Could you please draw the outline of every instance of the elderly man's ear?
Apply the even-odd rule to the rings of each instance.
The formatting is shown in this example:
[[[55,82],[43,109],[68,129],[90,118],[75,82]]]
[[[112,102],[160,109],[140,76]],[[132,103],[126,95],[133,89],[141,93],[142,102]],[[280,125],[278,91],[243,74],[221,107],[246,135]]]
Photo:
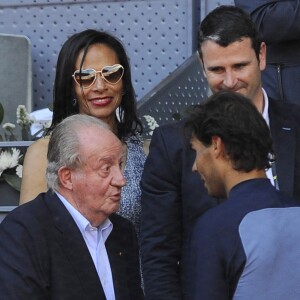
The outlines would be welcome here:
[[[72,190],[73,188],[72,176],[72,172],[69,168],[65,167],[63,167],[58,170],[58,175],[60,183],[61,186],[67,189]]]

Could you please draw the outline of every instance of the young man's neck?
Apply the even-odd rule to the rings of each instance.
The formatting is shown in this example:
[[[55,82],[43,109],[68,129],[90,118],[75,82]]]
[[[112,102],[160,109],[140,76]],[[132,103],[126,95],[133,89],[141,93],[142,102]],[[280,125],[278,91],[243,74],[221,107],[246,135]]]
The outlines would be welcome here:
[[[255,169],[251,171],[246,173],[247,172],[241,171],[234,171],[234,173],[229,176],[228,175],[228,180],[226,184],[226,188],[227,198],[232,188],[238,184],[245,181],[253,179],[258,179],[267,178],[265,170],[259,170]]]

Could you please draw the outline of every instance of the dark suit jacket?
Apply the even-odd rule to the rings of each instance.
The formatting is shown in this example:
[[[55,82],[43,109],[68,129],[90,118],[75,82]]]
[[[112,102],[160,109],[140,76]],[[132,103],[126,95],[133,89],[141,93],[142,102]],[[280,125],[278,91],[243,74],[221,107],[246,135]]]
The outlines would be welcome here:
[[[155,130],[151,141],[149,154],[146,161],[141,183],[142,193],[141,240],[142,263],[145,295],[147,299],[155,300],[164,299],[182,299],[182,289],[186,286],[184,281],[187,277],[185,273],[185,252],[187,244],[187,240],[196,217],[201,215],[208,209],[217,204],[216,200],[209,197],[203,184],[198,175],[191,171],[195,156],[188,143],[183,136],[183,121],[178,123],[161,126]],[[280,189],[294,195],[300,202],[300,107],[269,99],[269,107],[270,125],[277,157],[277,170]]]
[[[299,53],[300,49],[300,0],[239,0],[234,0],[235,6],[239,7],[246,11],[251,17],[261,35],[262,40],[267,43],[267,63],[279,63],[291,65],[299,65],[300,61]],[[293,82],[291,80],[290,85],[292,86]],[[298,99],[294,99],[295,103]]]
[[[34,299],[93,300],[106,299],[90,254],[79,229],[71,216],[57,196],[49,193],[41,194],[34,200],[17,208],[8,215],[0,225],[0,299]],[[136,234],[132,224],[127,220],[117,215],[113,215],[109,218],[113,224],[113,229],[106,242],[106,246],[112,270],[116,299],[143,299],[140,281],[139,258]]]
[[[284,103],[280,101],[273,100],[269,98],[269,108],[270,126],[276,157],[276,169],[278,178],[279,188],[282,191],[287,193],[292,196],[297,200],[300,201],[300,106],[297,105]]]
[[[235,6],[242,8],[250,15],[260,33],[262,39],[267,45],[267,67],[262,73],[262,79],[263,85],[269,96],[275,99],[297,104],[300,105],[299,93],[300,95],[300,85],[296,83],[300,76],[300,0],[235,0]]]

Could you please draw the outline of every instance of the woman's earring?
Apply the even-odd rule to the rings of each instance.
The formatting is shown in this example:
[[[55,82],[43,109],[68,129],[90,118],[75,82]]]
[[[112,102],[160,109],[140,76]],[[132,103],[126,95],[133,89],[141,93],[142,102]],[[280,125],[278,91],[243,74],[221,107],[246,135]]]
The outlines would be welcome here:
[[[75,98],[73,98],[72,103],[73,107],[76,107],[77,105],[77,99]]]

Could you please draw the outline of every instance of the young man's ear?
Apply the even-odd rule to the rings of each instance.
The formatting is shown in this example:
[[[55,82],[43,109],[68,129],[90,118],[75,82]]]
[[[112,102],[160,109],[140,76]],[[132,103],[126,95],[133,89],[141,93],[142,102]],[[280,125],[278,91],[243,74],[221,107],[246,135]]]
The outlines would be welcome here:
[[[219,156],[222,155],[223,155],[224,149],[224,144],[222,140],[219,136],[212,136],[212,148],[215,158],[221,157]]]

